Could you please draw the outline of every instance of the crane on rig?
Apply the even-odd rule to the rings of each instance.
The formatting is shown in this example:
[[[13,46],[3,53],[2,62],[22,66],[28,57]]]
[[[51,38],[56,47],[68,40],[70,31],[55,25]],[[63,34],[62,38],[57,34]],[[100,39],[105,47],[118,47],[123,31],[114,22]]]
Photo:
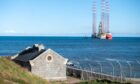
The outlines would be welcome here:
[[[101,20],[99,24],[98,30],[98,34],[97,32],[96,28],[97,30],[96,26],[97,22],[96,24],[97,19],[96,15],[97,17],[96,12],[97,12],[96,8],[97,10],[97,5],[96,0],[94,0],[93,5],[93,28],[92,32],[93,30],[92,34],[92,38],[107,39],[111,40],[112,39],[112,35],[109,30],[109,25],[110,11],[109,0],[101,0]]]

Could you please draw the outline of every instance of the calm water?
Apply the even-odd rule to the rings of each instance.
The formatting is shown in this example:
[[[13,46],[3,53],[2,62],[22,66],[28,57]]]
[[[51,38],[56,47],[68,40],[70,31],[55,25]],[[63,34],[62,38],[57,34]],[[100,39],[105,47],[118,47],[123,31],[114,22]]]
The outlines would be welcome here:
[[[77,65],[78,67],[81,66],[80,68],[108,74],[112,74],[113,72],[113,66],[114,68],[115,75],[120,75],[120,69],[123,74],[123,76],[125,76],[130,77],[128,76],[135,77],[140,77],[140,38],[114,38],[111,41],[105,40],[94,39],[82,37],[0,37],[0,55],[2,56],[13,55],[20,51],[28,46],[31,46],[36,43],[41,44],[43,44],[47,47],[45,48],[50,48],[56,51],[62,55],[63,56],[69,59]],[[121,65],[118,64],[120,63]]]

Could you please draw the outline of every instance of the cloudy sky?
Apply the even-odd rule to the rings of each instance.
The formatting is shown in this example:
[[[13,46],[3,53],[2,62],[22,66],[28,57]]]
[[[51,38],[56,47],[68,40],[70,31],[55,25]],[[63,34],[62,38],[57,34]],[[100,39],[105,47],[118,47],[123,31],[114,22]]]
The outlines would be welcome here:
[[[56,35],[63,36],[67,35],[74,36],[86,36],[84,35],[90,36],[92,31],[92,9],[93,1],[95,0],[0,0],[0,35]],[[111,9],[110,16],[110,30],[113,34],[118,35],[140,35],[140,9],[139,11],[140,5],[140,0],[110,0]],[[100,0],[97,0],[98,6],[98,23],[100,20],[100,4],[99,6]]]

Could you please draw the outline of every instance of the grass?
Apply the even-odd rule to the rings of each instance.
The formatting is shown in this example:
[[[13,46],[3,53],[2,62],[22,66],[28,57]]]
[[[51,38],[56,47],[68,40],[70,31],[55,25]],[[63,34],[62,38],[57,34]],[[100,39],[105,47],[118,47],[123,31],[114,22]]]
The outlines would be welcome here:
[[[26,70],[22,68],[18,65],[11,61],[3,57],[0,57],[0,84],[47,84],[49,83],[45,80],[32,74]]]

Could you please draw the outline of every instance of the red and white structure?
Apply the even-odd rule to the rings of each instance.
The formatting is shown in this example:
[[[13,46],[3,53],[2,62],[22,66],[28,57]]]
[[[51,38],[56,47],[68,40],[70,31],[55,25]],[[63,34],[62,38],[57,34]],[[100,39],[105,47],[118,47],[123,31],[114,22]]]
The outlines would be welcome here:
[[[112,34],[111,34],[109,29],[110,27],[110,7],[109,0],[101,0],[101,23],[100,21],[101,25],[101,28],[99,28],[99,31],[98,36],[96,32],[97,32],[96,28],[97,30],[96,26],[97,22],[96,24],[97,19],[96,15],[97,9],[96,11],[97,7],[97,2],[98,1],[94,0],[93,7],[93,30],[92,37],[98,37],[102,39],[102,38],[105,39],[112,39]]]

